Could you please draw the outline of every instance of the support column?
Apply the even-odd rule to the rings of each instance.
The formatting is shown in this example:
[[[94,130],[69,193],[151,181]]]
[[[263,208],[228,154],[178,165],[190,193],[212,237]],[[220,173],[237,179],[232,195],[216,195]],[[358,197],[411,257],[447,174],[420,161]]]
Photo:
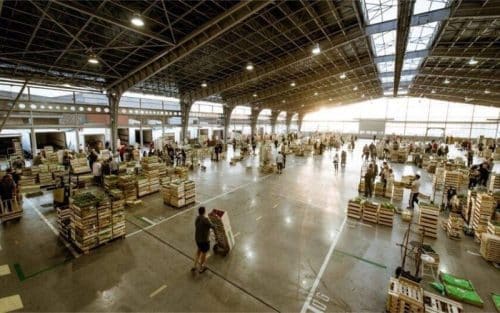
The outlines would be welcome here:
[[[31,139],[31,152],[33,156],[33,158],[36,154],[37,150],[36,136],[34,127],[32,125],[31,130],[31,135],[30,133]]]
[[[290,133],[291,124],[292,118],[294,114],[293,112],[286,112],[286,132],[287,134]]]
[[[257,126],[257,122],[260,111],[252,109],[251,115],[250,118],[251,133],[251,137],[254,138],[256,136]]]
[[[111,129],[111,148],[113,153],[117,153],[118,143],[118,116],[119,104],[121,96],[121,95],[114,91],[110,90],[108,94],[108,99],[110,111]]]
[[[182,127],[181,132],[181,144],[184,144],[185,142],[188,138],[187,133],[188,135],[189,117],[190,111],[192,106],[192,102],[191,98],[185,97],[181,97],[181,103],[180,101],[181,111],[181,123]]]
[[[302,112],[301,111],[298,115],[298,122],[297,120],[298,131],[301,132],[302,130],[303,119],[305,114]]]
[[[229,137],[228,132],[229,134],[229,129],[232,111],[233,111],[234,107],[230,105],[224,105],[223,108],[224,129],[224,135],[223,133],[225,143],[228,144]]]
[[[80,146],[79,128],[77,127],[75,128],[76,142],[76,152],[79,152]]]
[[[276,128],[277,118],[280,112],[278,111],[272,111],[271,114],[271,134],[275,134],[276,130]]]

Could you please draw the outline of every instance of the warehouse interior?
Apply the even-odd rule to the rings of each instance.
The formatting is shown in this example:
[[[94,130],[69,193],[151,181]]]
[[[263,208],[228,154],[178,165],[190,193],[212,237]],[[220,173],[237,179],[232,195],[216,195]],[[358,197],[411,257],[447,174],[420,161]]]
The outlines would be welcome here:
[[[141,0],[0,0],[0,312],[147,311],[182,312],[454,312],[500,312],[500,77],[500,0],[282,0],[185,1]]]

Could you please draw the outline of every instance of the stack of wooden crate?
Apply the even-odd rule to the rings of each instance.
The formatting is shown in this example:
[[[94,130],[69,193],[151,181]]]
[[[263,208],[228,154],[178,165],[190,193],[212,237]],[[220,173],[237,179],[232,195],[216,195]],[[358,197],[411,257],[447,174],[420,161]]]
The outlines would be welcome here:
[[[40,190],[40,186],[37,182],[37,176],[33,175],[31,169],[29,168],[24,168],[22,174],[18,182],[18,186],[20,194],[21,193],[26,193],[35,192]]]
[[[462,174],[458,171],[451,171],[447,170],[445,173],[444,188],[444,194],[446,195],[451,188],[455,189],[458,193],[459,192],[461,185],[461,180]]]
[[[492,175],[491,173],[490,180],[488,185],[488,189],[489,191],[493,191],[499,189],[500,189],[500,173],[493,173]]]
[[[89,193],[76,194],[71,201],[70,210],[71,208],[71,238],[73,243],[82,251],[88,251],[97,245],[98,241],[98,233],[97,212],[96,207],[97,201],[93,195]]]
[[[133,201],[137,200],[136,184],[135,180],[135,176],[131,175],[120,175],[119,178],[118,183],[118,187],[122,190],[125,201]]]
[[[347,212],[347,216],[351,218],[358,219],[362,217],[363,206],[362,205],[362,201],[360,198],[356,198],[348,201]]]
[[[437,235],[439,219],[439,211],[440,211],[439,207],[433,205],[428,203],[421,203],[419,206],[420,211],[419,220],[419,229],[425,236],[436,239]]]
[[[379,224],[392,227],[393,225],[394,214],[395,208],[391,203],[387,202],[386,203],[382,203],[379,208],[378,215],[378,224]]]
[[[188,179],[188,168],[186,167],[175,167],[175,173],[180,179],[184,180]]]
[[[390,281],[386,306],[386,311],[390,313],[424,313],[423,289],[419,284],[407,279],[400,277],[399,279],[391,278]]]
[[[162,185],[162,192],[163,200],[164,204],[169,205],[170,205],[170,183],[168,184]]]
[[[363,221],[371,222],[376,224],[378,221],[378,213],[380,205],[381,204],[373,202],[367,201],[365,201],[363,205],[363,209],[362,216]]]
[[[500,224],[494,221],[491,221],[491,219],[488,223],[487,232],[491,234],[498,235],[500,235]]]
[[[39,173],[38,175],[40,186],[45,187],[43,186],[48,186],[54,184],[52,173],[49,169],[49,166],[44,164],[39,166]]]
[[[105,243],[112,239],[112,219],[111,202],[107,197],[103,197],[105,198],[100,199],[96,207],[97,213],[98,240],[98,245]]]
[[[397,202],[402,201],[404,193],[404,190],[405,184],[401,182],[395,181],[393,184],[391,199],[393,202]]]
[[[21,142],[20,142],[17,140],[13,140],[12,145],[13,143],[13,154],[10,156],[12,157],[21,158],[19,159],[24,159],[24,155]]]
[[[433,178],[433,190],[441,190],[444,183],[445,169],[446,168],[439,166],[441,167],[437,167]]]
[[[474,233],[476,241],[481,241],[481,233],[487,232],[488,223],[496,207],[496,202],[494,198],[490,195],[480,191],[477,195],[476,200],[473,206],[472,219],[472,228],[474,229]]]
[[[358,186],[358,189],[359,193],[364,193],[365,191],[365,182],[363,177],[362,179],[361,177],[360,182]]]
[[[468,190],[467,195],[466,205],[462,208],[462,216],[464,219],[465,223],[470,224],[471,224],[472,220],[472,215],[476,201],[477,193],[475,190]]]
[[[118,238],[120,237],[124,237],[126,232],[125,213],[125,201],[123,200],[116,200],[111,202],[112,218],[112,239]]]
[[[71,210],[69,206],[62,206],[56,208],[56,212],[57,228],[60,236],[64,239],[69,241],[70,240],[71,228]]]
[[[492,262],[496,263],[500,263],[500,236],[488,233],[482,233],[481,238],[480,253],[483,257],[485,259]]]
[[[117,175],[108,175],[104,176],[104,189],[108,191],[114,189],[116,189],[118,185],[118,180],[119,180]]]
[[[184,182],[185,196],[185,205],[187,205],[194,204],[196,200],[196,193],[195,182],[190,180],[188,180]]]
[[[426,167],[428,173],[433,174],[436,172],[437,165],[437,161],[435,160],[430,160]]]
[[[71,160],[70,159],[71,169],[71,170],[73,174],[80,174],[87,173],[91,172],[91,170],[88,163],[86,158],[76,158]]]
[[[462,238],[464,222],[463,218],[458,214],[454,213],[450,213],[446,225],[447,236],[453,239],[460,239]]]
[[[179,180],[177,181],[172,182],[169,186],[170,190],[170,200],[169,204],[174,207],[178,207],[176,208],[183,207],[185,204],[185,197],[184,182],[183,182]]]
[[[385,196],[384,191],[384,187],[382,182],[376,182],[374,185],[374,192],[375,196],[379,197],[383,197]]]

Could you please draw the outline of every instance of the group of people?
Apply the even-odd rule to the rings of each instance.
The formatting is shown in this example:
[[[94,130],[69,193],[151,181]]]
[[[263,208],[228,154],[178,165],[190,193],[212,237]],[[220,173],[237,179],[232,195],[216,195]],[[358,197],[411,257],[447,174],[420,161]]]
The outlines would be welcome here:
[[[469,189],[477,186],[486,186],[490,176],[493,169],[494,163],[493,158],[490,158],[479,164],[473,165],[470,167],[469,178]]]
[[[365,197],[372,197],[374,189],[374,184],[377,177],[380,177],[381,182],[383,183],[384,193],[388,185],[392,185],[394,180],[394,176],[393,169],[389,167],[388,163],[385,160],[382,164],[379,172],[379,167],[376,160],[372,160],[367,166],[363,177],[364,179],[364,193]]]

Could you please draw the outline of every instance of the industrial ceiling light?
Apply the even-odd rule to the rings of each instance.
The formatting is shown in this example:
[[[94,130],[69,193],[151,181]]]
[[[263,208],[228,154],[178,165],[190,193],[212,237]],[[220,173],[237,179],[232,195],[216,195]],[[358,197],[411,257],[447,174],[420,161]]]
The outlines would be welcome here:
[[[318,96],[318,92],[314,92],[314,96]]]
[[[302,104],[301,107],[304,107],[304,104]]]
[[[250,62],[248,62],[246,66],[246,70],[251,71],[254,69],[254,65]]]
[[[88,63],[95,65],[99,64],[99,60],[97,58],[95,54],[91,53],[88,58]]]
[[[291,87],[295,87],[296,85],[296,84],[293,80],[290,84]]]
[[[361,97],[364,98],[365,96],[365,94],[362,94]]]
[[[353,86],[353,91],[357,91],[358,89],[358,87],[356,85],[354,88]]]
[[[131,20],[131,23],[135,26],[140,27],[144,26],[144,22],[141,17],[137,12],[136,14],[134,14]]]
[[[345,79],[346,78],[346,74],[344,73],[343,72],[340,76],[341,79]]]
[[[312,54],[315,55],[316,55],[320,54],[321,50],[319,45],[320,44],[316,43],[312,50]]]
[[[485,89],[484,92],[485,94],[489,94],[492,92],[488,89]]]
[[[469,60],[468,64],[471,65],[475,65],[479,62],[473,57]]]
[[[444,81],[444,84],[449,84],[450,82],[450,81],[447,77]]]
[[[201,84],[202,89],[203,88],[206,88],[207,86],[206,80],[205,82],[204,80]]]
[[[431,93],[434,94],[436,93],[436,90],[434,89],[432,89]]]
[[[255,93],[254,92],[253,97],[257,97],[257,93]]]
[[[328,99],[330,102],[334,100],[331,98]]]
[[[282,100],[282,103],[286,103],[286,100]]]

